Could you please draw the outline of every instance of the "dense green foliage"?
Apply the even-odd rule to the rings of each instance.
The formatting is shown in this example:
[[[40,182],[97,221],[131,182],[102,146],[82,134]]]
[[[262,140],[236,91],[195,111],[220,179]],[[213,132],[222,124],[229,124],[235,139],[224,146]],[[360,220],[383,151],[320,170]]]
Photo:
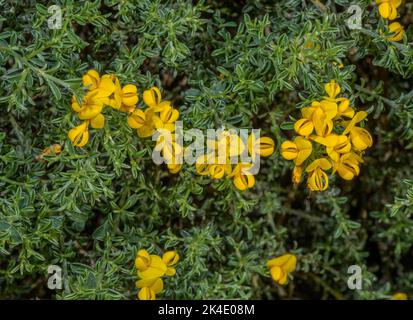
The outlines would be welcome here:
[[[167,279],[161,299],[239,298],[354,299],[387,298],[398,290],[413,295],[413,223],[412,216],[413,194],[413,95],[412,2],[404,1],[397,18],[406,28],[405,42],[388,42],[383,31],[387,22],[379,17],[376,6],[369,0],[350,1],[294,0],[192,1],[188,0],[78,1],[0,1],[0,298],[136,299],[134,259],[138,249],[145,248],[154,253],[176,249],[181,255],[176,276]],[[214,181],[196,174],[193,167],[186,165],[178,175],[171,175],[164,167],[155,165],[151,159],[152,141],[139,138],[127,125],[125,114],[108,111],[106,128],[94,131],[87,146],[75,149],[67,137],[67,131],[78,123],[69,105],[73,93],[81,91],[81,76],[91,68],[116,74],[123,83],[136,83],[140,92],[156,84],[180,112],[185,128],[258,128],[276,141],[277,153],[262,162],[255,187],[247,192],[238,191],[229,180]],[[367,126],[374,139],[374,146],[366,153],[360,176],[349,182],[333,178],[326,193],[309,193],[304,183],[295,188],[290,179],[292,164],[280,157],[279,144],[291,135],[291,117],[296,118],[301,107],[323,95],[323,85],[334,78],[357,109],[369,111]],[[277,286],[269,275],[265,260],[291,251],[298,256],[298,269],[285,287]],[[65,289],[54,291],[47,288],[47,267],[52,264],[61,266],[65,273]],[[347,286],[347,267],[359,264],[363,269],[363,290],[350,290]],[[362,30],[351,30],[347,27],[348,7],[355,3],[362,7]],[[62,29],[52,30],[46,25],[50,15],[47,7],[58,3],[63,11]],[[57,143],[63,146],[62,154],[37,158],[43,149]]]

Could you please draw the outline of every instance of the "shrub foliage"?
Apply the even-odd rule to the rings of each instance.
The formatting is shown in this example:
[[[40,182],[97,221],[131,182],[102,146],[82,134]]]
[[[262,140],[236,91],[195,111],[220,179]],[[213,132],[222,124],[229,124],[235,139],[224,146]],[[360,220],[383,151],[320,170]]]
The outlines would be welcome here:
[[[18,1],[0,0],[0,250],[0,298],[136,299],[134,259],[137,251],[143,247],[157,255],[170,249],[178,251],[181,258],[174,277],[168,278],[160,299],[234,298],[361,299],[387,298],[399,290],[413,295],[412,245],[413,241],[413,156],[413,64],[412,31],[413,3],[405,0],[398,10],[398,20],[407,30],[402,42],[387,41],[387,20],[380,17],[376,4],[366,0],[350,1],[292,0],[192,1],[188,0],[78,1]],[[139,138],[127,124],[125,115],[111,110],[105,113],[107,121],[104,129],[94,131],[87,146],[76,149],[67,137],[67,131],[78,123],[70,107],[72,95],[82,93],[81,76],[90,69],[116,74],[121,82],[135,84],[140,92],[156,85],[179,111],[185,128],[258,128],[276,141],[276,153],[262,163],[254,188],[245,192],[238,191],[229,180],[216,181],[197,175],[193,167],[185,166],[176,176],[151,161],[152,141]],[[330,177],[330,188],[324,192],[310,192],[304,184],[295,187],[290,180],[292,164],[281,157],[279,148],[282,141],[291,137],[292,124],[300,109],[324,95],[324,84],[333,79],[339,83],[343,93],[359,109],[370,113],[366,124],[375,141],[365,156],[360,175],[350,182]],[[298,258],[298,266],[286,286],[278,286],[271,278],[265,263],[269,258],[292,251]],[[48,265],[60,265],[65,273],[63,290],[49,290],[46,285]],[[349,290],[347,268],[358,264],[363,270],[363,289]],[[48,6],[58,4],[62,10],[62,27],[50,30]],[[361,8],[361,29],[350,29],[347,22],[352,13],[346,12],[352,3]],[[63,146],[60,154],[44,154],[44,149],[55,144]]]

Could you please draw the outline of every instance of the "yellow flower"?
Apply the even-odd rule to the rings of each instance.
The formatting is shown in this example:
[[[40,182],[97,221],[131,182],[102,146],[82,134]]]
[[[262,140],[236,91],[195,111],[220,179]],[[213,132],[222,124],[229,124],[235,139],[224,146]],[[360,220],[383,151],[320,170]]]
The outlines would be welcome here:
[[[320,144],[326,146],[326,151],[330,158],[335,161],[338,161],[340,154],[348,153],[351,149],[351,145],[350,140],[346,135],[341,135],[331,134],[325,137],[312,136],[311,139]]]
[[[96,129],[100,129],[104,127],[105,121],[105,117],[101,114],[99,114],[94,117],[95,118],[90,119],[90,124],[92,128]]]
[[[69,139],[72,141],[73,145],[78,147],[82,147],[87,144],[87,143],[89,139],[89,133],[88,129],[89,121],[84,121],[82,124],[76,127],[69,130],[68,135]]]
[[[129,116],[127,121],[129,126],[136,129],[139,137],[143,138],[152,136],[156,129],[165,129],[173,132],[175,129],[175,122],[179,117],[179,111],[171,107],[170,102],[168,101],[162,101],[160,90],[153,86],[151,89],[144,91],[143,98],[144,102],[150,107],[144,111],[139,109],[132,112]],[[130,93],[133,91],[131,87],[127,88],[123,88]],[[126,103],[131,103],[135,101],[129,100],[128,99]],[[178,167],[174,167],[175,170]],[[131,97],[127,98],[131,99]]]
[[[397,9],[401,4],[402,0],[376,0],[376,2],[379,6],[379,12],[382,17],[389,20],[394,20],[397,16]]]
[[[304,116],[304,118],[297,120],[294,125],[294,128],[297,133],[305,137],[309,136],[313,131],[314,129],[314,124],[311,118],[305,118]],[[313,112],[313,109],[307,108],[309,110],[312,110]],[[305,109],[306,109],[306,108],[302,108]]]
[[[172,161],[172,162],[167,164],[167,167],[170,173],[174,174],[178,173],[181,169],[182,168],[182,164],[178,164]]]
[[[344,129],[343,134],[350,134],[351,142],[353,146],[356,150],[362,151],[372,146],[373,142],[372,138],[369,132],[365,129],[360,127],[356,127],[355,125],[365,119],[367,115],[367,113],[363,111],[359,111],[361,112],[357,112],[351,121],[342,122],[345,127],[345,131]]]
[[[115,90],[115,85],[112,80],[112,75],[104,75],[101,78],[96,70],[89,70],[82,78],[84,87],[88,87],[89,91],[95,95],[95,98],[106,104],[109,104],[109,97]]]
[[[329,134],[332,130],[333,126],[332,118],[336,117],[338,108],[336,103],[332,101],[326,100],[319,101],[313,101],[311,107],[305,107],[301,109],[301,111],[303,118],[297,121],[294,126],[295,131],[299,134],[305,137],[309,136],[313,131],[315,129],[317,135],[322,136]]]
[[[300,166],[295,166],[293,170],[292,179],[293,183],[296,185],[297,185],[301,182],[301,178],[303,170],[304,169]]]
[[[207,139],[207,145],[208,149],[216,151],[216,156],[219,156],[219,163],[225,162],[228,157],[232,157],[240,155],[245,149],[245,145],[241,139],[237,134],[231,133],[228,131],[223,131],[218,134],[217,140],[213,140]],[[221,159],[222,156],[225,156],[225,158]]]
[[[179,254],[175,251],[169,251],[165,253],[164,253],[162,257],[163,262],[167,265],[167,269],[165,273],[168,276],[172,276],[176,274],[176,269],[171,266],[175,265],[179,260]]]
[[[162,96],[160,90],[156,87],[152,87],[151,89],[147,90],[144,91],[143,95],[143,99],[145,103],[148,107],[153,108],[155,112],[160,112],[164,110],[165,108],[170,107],[170,102],[168,101],[162,101]]]
[[[351,180],[360,173],[359,164],[362,160],[357,154],[353,152],[349,152],[341,156],[337,162],[334,162],[334,166],[333,173],[337,171],[342,178],[346,180]]]
[[[331,169],[332,165],[326,158],[315,159],[306,169],[306,172],[309,173],[308,181],[308,186],[311,191],[325,191],[328,187],[328,176],[324,171]]]
[[[209,167],[208,171],[211,178],[215,179],[219,179],[223,178],[225,174],[228,170],[228,167],[232,167],[230,165],[222,164],[211,164]]]
[[[396,293],[392,295],[392,300],[408,300],[408,298],[407,294],[400,292]]]
[[[136,269],[140,271],[144,271],[148,269],[151,264],[151,258],[147,250],[143,249],[141,250],[139,250],[135,259],[135,265]]]
[[[330,99],[335,99],[337,95],[339,95],[341,91],[341,89],[338,83],[335,82],[335,80],[331,80],[329,83],[325,84],[325,87],[324,87],[327,94]]]
[[[163,261],[160,256],[156,255],[150,255],[150,262],[149,267],[148,265],[146,269],[140,270],[138,268],[138,276],[143,279],[152,279],[164,276],[167,269],[167,266]]]
[[[152,300],[156,299],[156,294],[160,293],[163,289],[163,282],[161,278],[165,275],[172,276],[176,274],[176,270],[173,266],[179,261],[179,254],[175,251],[169,251],[164,253],[162,257],[155,255],[149,255],[148,251],[143,249],[144,250],[139,250],[135,259],[135,265],[138,271],[138,276],[142,278],[136,281],[136,287],[141,289],[138,294],[138,298],[141,300]]]
[[[175,121],[178,120],[179,116],[179,111],[176,109],[168,106],[163,109],[160,113],[159,118],[161,120],[154,124],[158,125],[157,126],[157,130],[162,128],[172,132],[175,130]]]
[[[281,153],[284,158],[288,160],[294,160],[295,166],[299,166],[311,155],[312,151],[312,145],[310,141],[305,138],[301,137],[296,137],[293,142],[288,140],[283,142],[281,146]]]
[[[349,99],[345,98],[339,98],[335,100],[338,104],[338,108],[337,117],[344,116],[348,118],[353,118],[355,111],[351,106],[350,108],[350,103]]]
[[[155,131],[156,127],[155,123],[160,121],[159,117],[155,113],[155,108],[147,108],[144,112],[140,109],[135,110],[128,118],[127,122],[130,127],[137,129],[137,133],[139,137],[144,138],[152,136]]]
[[[163,289],[163,282],[161,278],[154,278],[150,279],[143,279],[139,280],[135,283],[137,288],[141,288],[138,294],[138,298],[141,300],[155,300],[156,298],[156,294],[160,293]]]
[[[394,22],[389,25],[389,32],[393,34],[393,35],[387,38],[389,41],[393,41],[395,42],[400,41],[402,40],[405,33],[404,28],[399,22]]]
[[[139,100],[137,92],[137,86],[130,84],[125,85],[122,89],[119,80],[117,77],[113,76],[115,84],[115,88],[113,96],[110,100],[109,105],[114,108],[126,112],[133,112],[138,101]]]
[[[252,165],[253,164],[245,163],[238,163],[232,173],[229,174],[228,177],[233,177],[233,182],[236,188],[242,191],[251,188],[255,185],[255,179],[254,175],[251,174],[249,170],[251,169]]]
[[[93,118],[100,114],[103,108],[103,104],[102,100],[98,99],[97,97],[98,91],[90,92],[83,98],[81,105],[80,106],[75,96],[72,97],[72,108],[78,115],[79,119],[84,120],[88,120]]]
[[[168,165],[170,163],[175,163],[176,159],[176,157],[182,155],[183,151],[183,147],[175,140],[176,138],[174,134],[171,134],[170,138],[166,139],[165,140],[165,136],[160,136],[156,143],[154,150],[160,152]]]
[[[338,111],[338,107],[336,103],[328,100],[323,100],[319,102],[317,101],[312,102],[311,108],[314,108],[314,112],[312,114],[312,120],[314,124],[314,128],[316,132],[316,134],[320,136],[324,136],[330,134],[333,128],[333,123],[332,119],[336,117]]]
[[[350,100],[344,97],[337,97],[341,90],[340,86],[334,81],[336,80],[331,80],[329,83],[325,84],[325,90],[328,96],[323,98],[328,101],[332,103],[336,103],[337,105],[337,111],[336,118],[343,116],[350,118],[354,116],[355,110],[351,107],[350,106]],[[332,104],[330,107],[331,111],[335,112],[335,108]]]
[[[256,154],[259,154],[260,156],[267,157],[271,155],[274,151],[274,147],[275,143],[274,143],[273,139],[272,139],[268,137],[264,137],[256,138],[253,132],[251,134],[248,139],[248,150],[253,159],[255,159]]]
[[[209,173],[210,160],[211,156],[207,155],[205,155],[197,158],[195,164],[196,172],[200,175],[208,175]]]
[[[128,116],[127,121],[128,124],[130,128],[137,129],[143,127],[145,124],[146,117],[144,111],[140,109],[136,109]]]
[[[295,255],[291,254],[286,254],[272,259],[267,262],[267,266],[270,270],[271,275],[274,281],[278,282],[280,285],[284,285],[286,283],[287,279],[289,273],[293,272],[296,268],[297,259]]]
[[[83,82],[83,86],[87,87],[90,90],[94,90],[98,88],[100,83],[100,77],[99,73],[95,70],[89,70],[82,78]]]

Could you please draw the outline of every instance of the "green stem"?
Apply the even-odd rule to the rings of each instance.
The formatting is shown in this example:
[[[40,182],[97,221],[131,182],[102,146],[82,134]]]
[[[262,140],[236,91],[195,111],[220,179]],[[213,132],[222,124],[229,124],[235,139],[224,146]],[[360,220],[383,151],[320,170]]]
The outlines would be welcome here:
[[[396,108],[400,107],[399,106],[397,103],[392,100],[386,98],[361,86],[359,85],[355,85],[355,88],[361,92],[365,93],[381,100],[391,107]]]

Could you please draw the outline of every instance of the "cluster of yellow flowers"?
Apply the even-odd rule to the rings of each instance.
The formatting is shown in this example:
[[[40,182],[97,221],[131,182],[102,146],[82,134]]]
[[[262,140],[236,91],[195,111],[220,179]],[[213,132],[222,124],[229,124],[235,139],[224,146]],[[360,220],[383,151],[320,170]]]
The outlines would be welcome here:
[[[179,117],[179,111],[171,106],[171,102],[166,100],[162,100],[162,96],[160,91],[157,87],[153,87],[150,89],[143,92],[143,100],[147,107],[145,110],[137,109],[130,114],[128,118],[128,124],[131,128],[136,129],[139,137],[144,138],[152,136],[157,129],[165,129],[171,132],[175,131],[175,121],[177,121]]]
[[[397,18],[397,9],[401,4],[403,0],[376,0],[376,3],[378,6],[379,13],[384,19],[393,20]],[[388,40],[397,42],[402,40],[405,32],[403,26],[398,22],[393,22],[388,25],[389,32],[393,35],[388,38]]]
[[[251,171],[253,167],[252,163],[239,162],[233,165],[230,160],[241,155],[247,147],[248,149],[248,153],[254,162],[258,154],[263,157],[269,157],[274,151],[274,141],[268,137],[256,137],[253,132],[249,135],[247,145],[243,142],[239,135],[227,131],[223,131],[213,140],[207,140],[207,147],[210,152],[203,156],[199,157],[196,161],[196,172],[201,175],[209,176],[213,179],[220,179],[225,176],[233,181],[236,188],[242,191],[251,188],[255,185],[255,179]]]
[[[333,80],[325,85],[325,90],[328,96],[319,101],[313,101],[310,107],[301,108],[302,119],[295,122],[294,129],[299,135],[292,141],[284,141],[281,146],[281,154],[285,159],[294,161],[295,167],[293,171],[293,181],[296,185],[301,182],[301,177],[304,170],[308,175],[307,185],[311,191],[325,191],[328,187],[328,176],[325,171],[332,169],[333,174],[337,172],[344,180],[351,180],[360,173],[359,165],[362,161],[363,151],[372,146],[373,141],[369,132],[365,129],[356,125],[367,117],[367,113],[363,111],[357,112],[351,107],[349,99],[338,96],[341,90],[340,86]]]
[[[89,126],[95,129],[103,128],[105,122],[105,118],[102,113],[104,106],[109,106],[117,110],[129,113],[127,120],[128,125],[132,128],[137,130],[137,135],[142,138],[151,137],[156,129],[165,129],[171,132],[175,131],[175,122],[179,117],[179,111],[171,106],[171,101],[162,100],[161,92],[157,87],[153,87],[143,92],[143,100],[147,107],[146,109],[138,109],[136,106],[139,100],[137,88],[135,85],[127,84],[122,88],[117,77],[113,75],[106,74],[101,77],[96,70],[89,70],[82,78],[83,84],[88,90],[80,105],[75,95],[72,99],[72,108],[77,114],[79,118],[83,123],[69,131],[68,136],[75,146],[82,147],[86,145],[89,139]],[[179,172],[181,165],[168,164],[169,170],[173,173]]]
[[[140,289],[138,295],[138,299],[143,300],[155,300],[158,293],[162,292],[164,287],[162,277],[165,276],[173,276],[176,274],[176,270],[173,266],[179,261],[180,257],[176,251],[167,251],[161,257],[157,255],[150,255],[147,250],[143,249],[138,251],[135,260],[135,265],[139,279],[136,283],[136,287]],[[271,259],[267,261],[267,266],[274,281],[280,285],[285,285],[288,279],[288,275],[296,270],[297,266],[297,258],[294,254],[286,253],[282,255]],[[408,296],[404,292],[399,292],[392,295],[391,300],[407,300]]]
[[[162,258],[157,255],[150,255],[147,250],[142,249],[138,251],[135,261],[135,265],[139,279],[136,283],[136,287],[140,289],[137,297],[141,300],[156,300],[156,294],[160,293],[163,289],[163,283],[162,276],[173,276],[176,274],[176,270],[173,266],[179,261],[179,254],[175,251],[168,251],[163,254]]]
[[[104,127],[105,122],[105,118],[102,113],[104,106],[109,106],[120,111],[129,112],[135,109],[138,99],[137,88],[135,85],[129,84],[122,88],[117,77],[113,75],[106,74],[101,77],[96,70],[89,70],[82,78],[84,87],[88,88],[87,92],[80,104],[77,97],[73,96],[72,101],[72,108],[77,114],[80,120],[83,120],[82,124],[72,129],[68,132],[68,136],[75,146],[81,147],[87,144],[89,137],[89,126],[95,129],[100,129]]]
[[[175,132],[176,122],[179,118],[179,111],[172,106],[170,101],[163,100],[160,90],[155,86],[143,92],[143,101],[147,108],[136,108],[139,100],[137,86],[130,84],[121,87],[119,80],[115,75],[107,74],[100,76],[96,70],[90,70],[82,77],[83,85],[87,88],[87,92],[81,102],[74,95],[72,99],[72,108],[77,114],[82,123],[69,131],[68,136],[75,146],[82,147],[86,145],[89,140],[89,126],[95,129],[104,128],[105,118],[102,112],[105,106],[128,113],[127,124],[137,131],[137,135],[141,138],[149,138],[159,129],[167,130],[171,135],[171,142],[161,135],[157,141],[154,150],[160,152],[164,159],[169,171],[174,174],[179,172],[182,167],[182,156],[189,150],[177,141]],[[215,152],[198,158],[196,162],[196,172],[202,175],[208,175],[214,179],[220,179],[225,176],[232,179],[236,187],[240,190],[245,190],[251,188],[255,185],[255,178],[251,172],[252,164],[242,162],[232,165],[230,159],[241,154],[247,147],[249,155],[255,160],[257,154],[264,157],[270,156],[274,151],[274,141],[268,137],[256,137],[253,133],[249,136],[247,144],[243,142],[238,135],[223,131],[215,140],[207,140],[207,148]],[[226,157],[214,156],[217,151],[219,156],[223,150]]]

